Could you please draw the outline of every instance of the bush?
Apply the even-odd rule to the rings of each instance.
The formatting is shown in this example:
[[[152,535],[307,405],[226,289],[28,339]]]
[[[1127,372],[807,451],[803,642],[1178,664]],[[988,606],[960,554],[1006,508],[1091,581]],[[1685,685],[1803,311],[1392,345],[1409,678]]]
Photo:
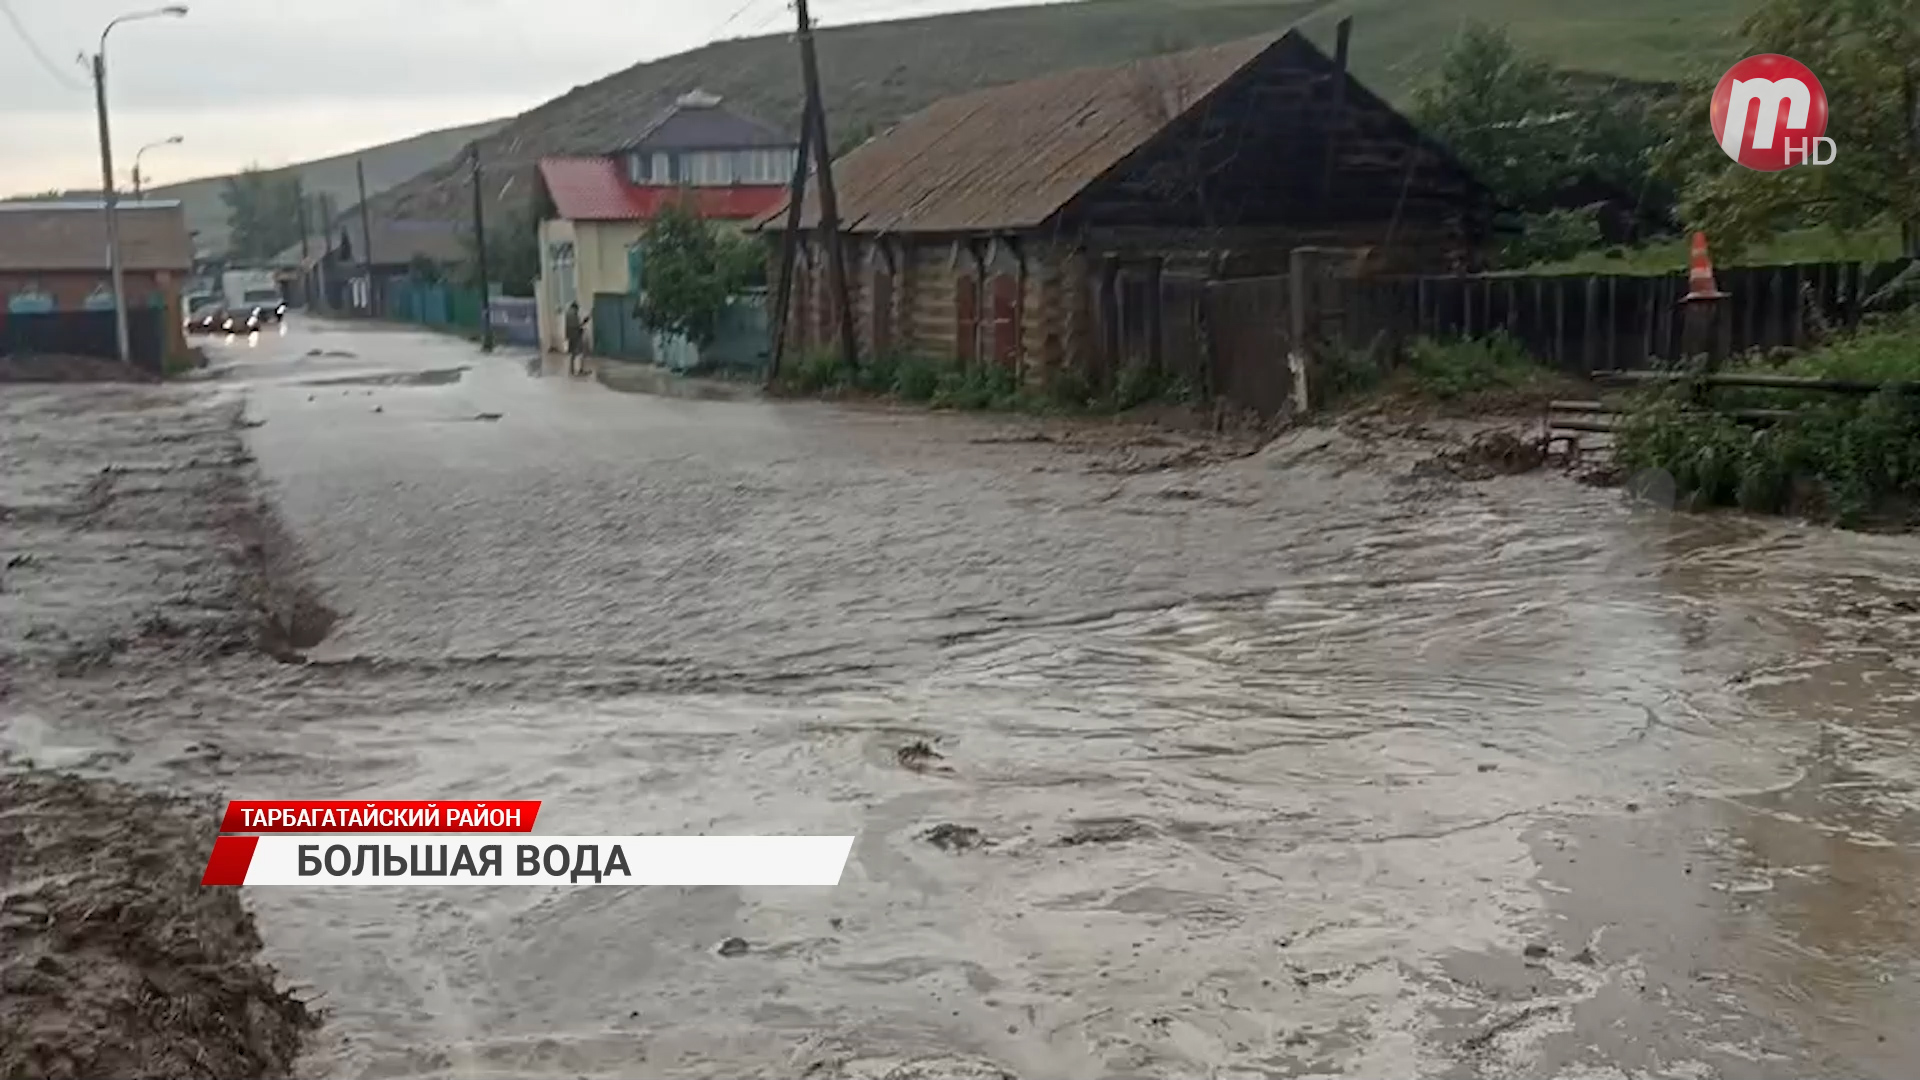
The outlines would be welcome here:
[[[935,361],[922,357],[911,357],[899,362],[894,375],[893,390],[902,399],[913,402],[926,402],[932,399],[939,388],[943,367]]]
[[[1793,408],[1793,418],[1759,430],[1746,429],[1722,413],[1690,407],[1694,387],[1684,386],[1642,398],[1626,417],[1616,445],[1617,458],[1629,469],[1662,468],[1674,476],[1677,492],[1705,505],[1733,505],[1757,512],[1794,512],[1853,526],[1902,503],[1920,504],[1920,397],[1890,388],[1860,399],[1776,390],[1718,390],[1715,403],[1727,407]],[[1920,320],[1909,318],[1879,325],[1776,366],[1750,362],[1745,368],[1817,376],[1920,381]]]
[[[1145,404],[1160,397],[1164,389],[1164,381],[1160,373],[1144,363],[1131,363],[1122,368],[1116,380],[1112,405],[1115,410],[1125,410]]]
[[[931,401],[934,406],[972,410],[1018,408],[1023,402],[1013,370],[997,365],[978,365],[968,368],[950,368],[940,374]]]
[[[1497,265],[1507,268],[1522,268],[1544,263],[1560,262],[1601,247],[1603,240],[1596,211],[1592,208],[1558,209],[1521,215],[1520,232],[1502,243],[1496,257]]]
[[[1502,331],[1482,338],[1447,343],[1425,338],[1416,339],[1407,349],[1406,370],[1420,391],[1439,399],[1450,401],[1470,394],[1524,388],[1540,381],[1546,374],[1545,369],[1515,340]]]
[[[853,373],[848,369],[836,351],[817,349],[805,352],[797,356],[783,368],[779,381],[787,389],[801,393],[816,393],[846,388],[852,381]]]
[[[1095,395],[1092,383],[1082,371],[1066,366],[1060,366],[1048,371],[1045,378],[1043,392],[1046,401],[1054,407],[1072,411],[1083,410],[1090,405]]]

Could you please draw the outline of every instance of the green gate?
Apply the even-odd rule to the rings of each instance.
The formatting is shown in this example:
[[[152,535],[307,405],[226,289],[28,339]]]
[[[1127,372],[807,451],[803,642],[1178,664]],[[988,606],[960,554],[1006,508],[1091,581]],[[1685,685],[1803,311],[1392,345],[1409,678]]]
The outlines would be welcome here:
[[[650,337],[634,317],[632,298],[623,294],[602,293],[594,295],[591,328],[594,355],[649,362],[653,355]]]

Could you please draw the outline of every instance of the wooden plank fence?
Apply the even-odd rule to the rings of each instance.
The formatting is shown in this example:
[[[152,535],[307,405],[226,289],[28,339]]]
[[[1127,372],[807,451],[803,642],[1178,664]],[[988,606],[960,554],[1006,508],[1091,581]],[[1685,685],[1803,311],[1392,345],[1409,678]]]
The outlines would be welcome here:
[[[1508,333],[1541,360],[1571,373],[1632,369],[1681,359],[1682,317],[1679,300],[1688,291],[1685,272],[1658,275],[1478,275],[1348,279],[1339,343],[1362,348],[1383,331],[1398,342],[1418,336],[1446,339],[1481,337],[1498,331]],[[1718,286],[1727,296],[1719,315],[1720,349],[1726,353],[1806,345],[1825,330],[1853,328],[1863,315],[1863,302],[1908,265],[1911,259],[1875,264],[1851,262],[1725,268],[1716,272]]]

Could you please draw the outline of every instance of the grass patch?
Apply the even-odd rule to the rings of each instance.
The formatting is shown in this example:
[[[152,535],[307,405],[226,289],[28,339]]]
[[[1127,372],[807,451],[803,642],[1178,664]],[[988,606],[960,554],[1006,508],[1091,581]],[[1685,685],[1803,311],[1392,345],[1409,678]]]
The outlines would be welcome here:
[[[1192,405],[1204,396],[1189,379],[1159,374],[1140,364],[1121,370],[1110,393],[1099,394],[1084,373],[1070,369],[1049,370],[1036,386],[1024,384],[1012,369],[995,364],[964,365],[952,359],[913,355],[871,357],[856,371],[849,370],[834,351],[819,350],[802,353],[785,365],[775,383],[776,390],[795,395],[832,396],[847,394],[881,396],[942,409],[1031,413],[1036,414],[1115,413],[1151,404]]]
[[[1643,395],[1624,421],[1616,446],[1617,461],[1628,470],[1662,469],[1674,477],[1676,493],[1695,506],[1736,506],[1753,512],[1797,514],[1850,527],[1903,519],[1910,525],[1920,504],[1920,395],[1890,388],[1866,397],[1740,389],[1714,390],[1713,402],[1726,407],[1795,408],[1796,416],[1766,427],[1747,427],[1721,413],[1694,407],[1692,386],[1679,386]],[[1920,313],[1909,313],[1780,363],[1751,359],[1728,370],[1920,383]]]

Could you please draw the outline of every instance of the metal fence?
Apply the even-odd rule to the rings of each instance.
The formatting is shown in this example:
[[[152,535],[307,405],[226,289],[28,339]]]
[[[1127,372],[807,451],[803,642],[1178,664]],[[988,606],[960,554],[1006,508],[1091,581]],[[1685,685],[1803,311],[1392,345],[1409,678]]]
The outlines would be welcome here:
[[[78,355],[117,360],[119,355],[114,311],[106,310],[35,312],[12,312],[0,307],[0,355]],[[132,307],[126,312],[131,357],[135,365],[156,375],[162,371],[169,337],[168,326],[169,313],[162,308]]]

